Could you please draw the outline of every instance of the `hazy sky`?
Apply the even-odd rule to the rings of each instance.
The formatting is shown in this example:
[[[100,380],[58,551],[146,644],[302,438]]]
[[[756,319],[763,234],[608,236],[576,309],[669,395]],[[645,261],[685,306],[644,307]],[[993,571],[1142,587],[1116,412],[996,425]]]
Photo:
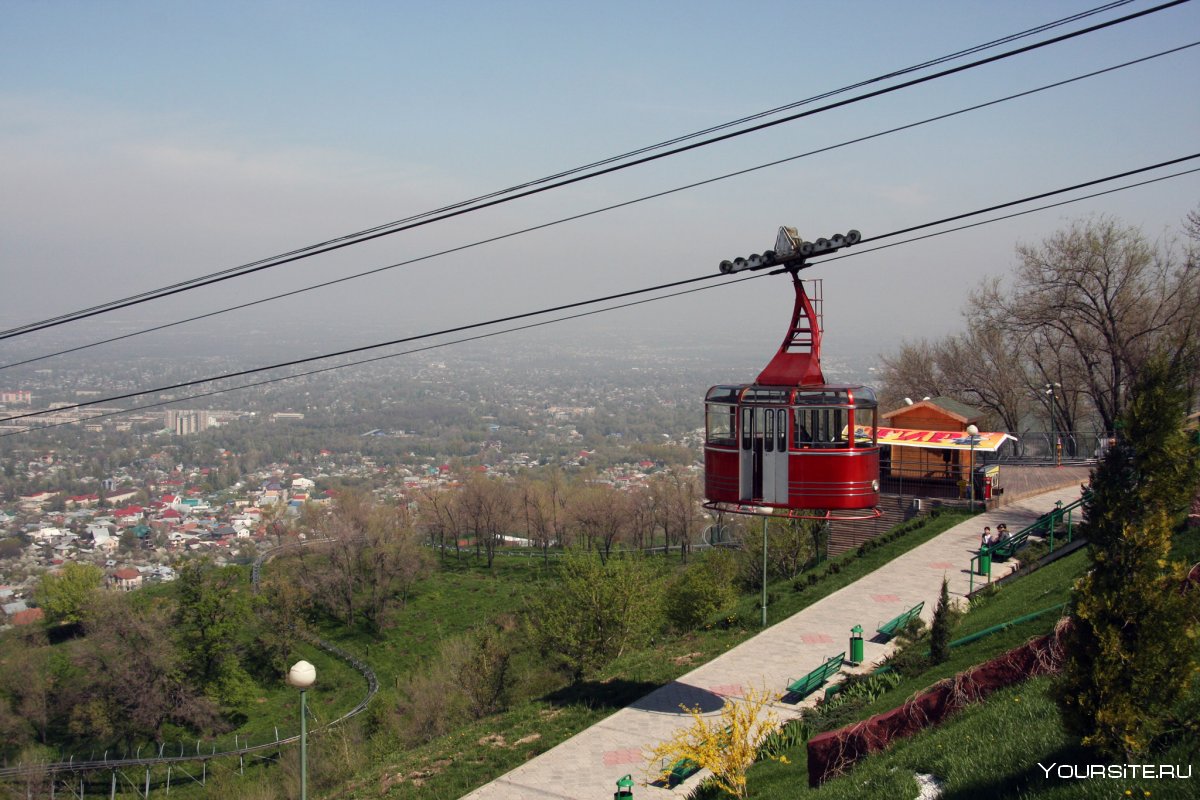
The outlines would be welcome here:
[[[0,320],[5,328],[208,273],[421,212],[851,84],[1101,5],[1087,2],[330,2],[7,2],[0,9]],[[235,349],[294,340],[297,358],[331,347],[365,343],[704,274],[724,259],[767,249],[784,223],[811,239],[857,227],[867,237],[1192,153],[1200,142],[1199,47],[1089,80],[737,178],[175,330],[183,357],[190,331]],[[117,330],[191,315],[453,247],[909,123],[1200,40],[1200,4],[1191,3],[1063,44],[655,163],[106,317],[0,343],[0,358],[100,338]],[[961,300],[983,277],[1010,271],[1016,242],[1036,242],[1075,217],[1107,213],[1162,236],[1200,203],[1200,176],[1190,176],[808,270],[824,280],[827,353],[888,351],[901,338],[937,337],[960,327]],[[658,337],[747,342],[755,374],[781,338],[792,301],[782,276],[612,313],[587,323],[646,342]],[[522,333],[579,344],[581,323]],[[1152,6],[1136,1],[1090,22]]]

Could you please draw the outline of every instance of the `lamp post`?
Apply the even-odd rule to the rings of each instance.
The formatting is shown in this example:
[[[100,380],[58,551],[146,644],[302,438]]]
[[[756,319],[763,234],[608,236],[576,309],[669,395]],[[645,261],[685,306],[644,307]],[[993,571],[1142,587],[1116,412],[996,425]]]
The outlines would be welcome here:
[[[316,674],[315,667],[307,661],[301,660],[292,666],[287,675],[288,684],[300,690],[300,715],[301,719],[300,738],[301,784],[300,800],[307,800],[306,730],[306,690],[315,683]]]
[[[1061,437],[1059,433],[1056,429],[1055,410],[1055,390],[1062,388],[1061,384],[1056,382],[1049,382],[1044,385],[1045,392],[1049,397],[1049,445],[1055,452],[1056,466],[1061,466]]]
[[[767,627],[767,568],[768,552],[767,541],[769,519],[764,515],[763,522],[763,559],[762,582],[762,628]]]
[[[974,477],[974,453],[976,445],[979,441],[979,430],[976,425],[972,424],[967,427],[966,432],[968,433],[970,446],[970,465],[968,478],[969,484],[969,500],[971,513],[974,513],[974,500],[975,496]]]

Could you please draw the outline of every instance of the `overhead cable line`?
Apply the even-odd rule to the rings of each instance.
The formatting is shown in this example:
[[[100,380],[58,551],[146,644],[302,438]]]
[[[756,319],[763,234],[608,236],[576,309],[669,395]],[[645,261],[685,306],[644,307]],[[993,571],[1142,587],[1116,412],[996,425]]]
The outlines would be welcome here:
[[[31,428],[0,433],[0,438],[106,418],[272,384],[362,365],[535,328],[731,285],[773,274],[761,271],[725,283],[692,288],[657,296],[504,329],[442,342],[402,351],[329,366],[241,385],[222,388],[95,415],[82,420],[69,420]],[[878,251],[1014,218],[1199,172],[1199,167],[1020,211],[924,235],[832,256],[817,263],[823,264],[835,260],[866,255]]]
[[[87,312],[101,313],[126,300],[134,300],[167,290],[185,287],[207,279],[243,271],[272,261],[315,251],[321,248],[469,205],[628,158],[814,102],[872,84],[943,63],[1083,19],[1129,3],[1134,0],[1119,0],[1089,10],[959,51],[782,106],[708,128],[537,179],[401,219],[259,260],[128,297],[0,332],[0,337],[26,330],[43,323],[70,321]]]
[[[1119,64],[1002,97],[813,150],[628,200],[428,254],[228,307],[169,322],[132,332],[1,365],[0,370],[21,366],[205,319],[365,277],[529,233],[725,180],[914,128],[1038,93],[1189,49],[1200,45],[1198,41]]]
[[[0,418],[1,423],[67,411],[140,396],[179,389],[215,381],[231,379],[313,362],[490,326],[528,318],[692,284],[724,276],[718,272],[658,285],[496,318],[486,321],[461,325],[432,332],[277,363],[108,397]],[[860,242],[865,244],[1032,201],[1200,158],[1200,152],[1155,164],[994,205],[864,239]]]
[[[22,335],[177,294],[314,256],[487,208],[651,162],[853,104],[1022,54],[1117,25],[1185,3],[1191,0],[1171,0],[1160,5],[1052,38],[843,100],[826,104],[819,107],[631,160],[484,201],[459,207],[399,225],[334,240],[329,244],[307,248],[290,255],[268,259],[137,295],[0,332],[0,340]]]

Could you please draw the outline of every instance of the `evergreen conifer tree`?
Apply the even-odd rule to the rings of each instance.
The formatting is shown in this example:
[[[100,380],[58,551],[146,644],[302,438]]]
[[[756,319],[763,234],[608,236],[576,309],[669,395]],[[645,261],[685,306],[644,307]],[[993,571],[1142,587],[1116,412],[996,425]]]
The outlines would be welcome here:
[[[949,647],[953,622],[953,611],[950,604],[947,580],[944,576],[938,604],[936,608],[931,627],[930,652],[930,663],[935,664],[943,663],[950,658]]]
[[[1171,704],[1180,696],[1195,670],[1195,626],[1187,598],[1180,591],[1185,565],[1169,561],[1172,533],[1198,481],[1196,448],[1181,428],[1188,397],[1170,360],[1161,356],[1150,360],[1135,382],[1119,439],[1093,474],[1083,530],[1089,541],[1093,568],[1077,582],[1072,602],[1073,625],[1065,637],[1066,666],[1058,700],[1067,727],[1085,743],[1112,757],[1130,757],[1146,751],[1155,736],[1163,730]]]

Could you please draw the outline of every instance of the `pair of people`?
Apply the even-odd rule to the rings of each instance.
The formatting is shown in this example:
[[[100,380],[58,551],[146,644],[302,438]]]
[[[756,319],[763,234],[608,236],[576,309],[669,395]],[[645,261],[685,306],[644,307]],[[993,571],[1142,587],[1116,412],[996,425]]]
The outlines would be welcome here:
[[[1011,538],[1005,523],[999,523],[994,534],[989,526],[985,526],[981,540],[981,547],[992,546],[1000,544]]]

